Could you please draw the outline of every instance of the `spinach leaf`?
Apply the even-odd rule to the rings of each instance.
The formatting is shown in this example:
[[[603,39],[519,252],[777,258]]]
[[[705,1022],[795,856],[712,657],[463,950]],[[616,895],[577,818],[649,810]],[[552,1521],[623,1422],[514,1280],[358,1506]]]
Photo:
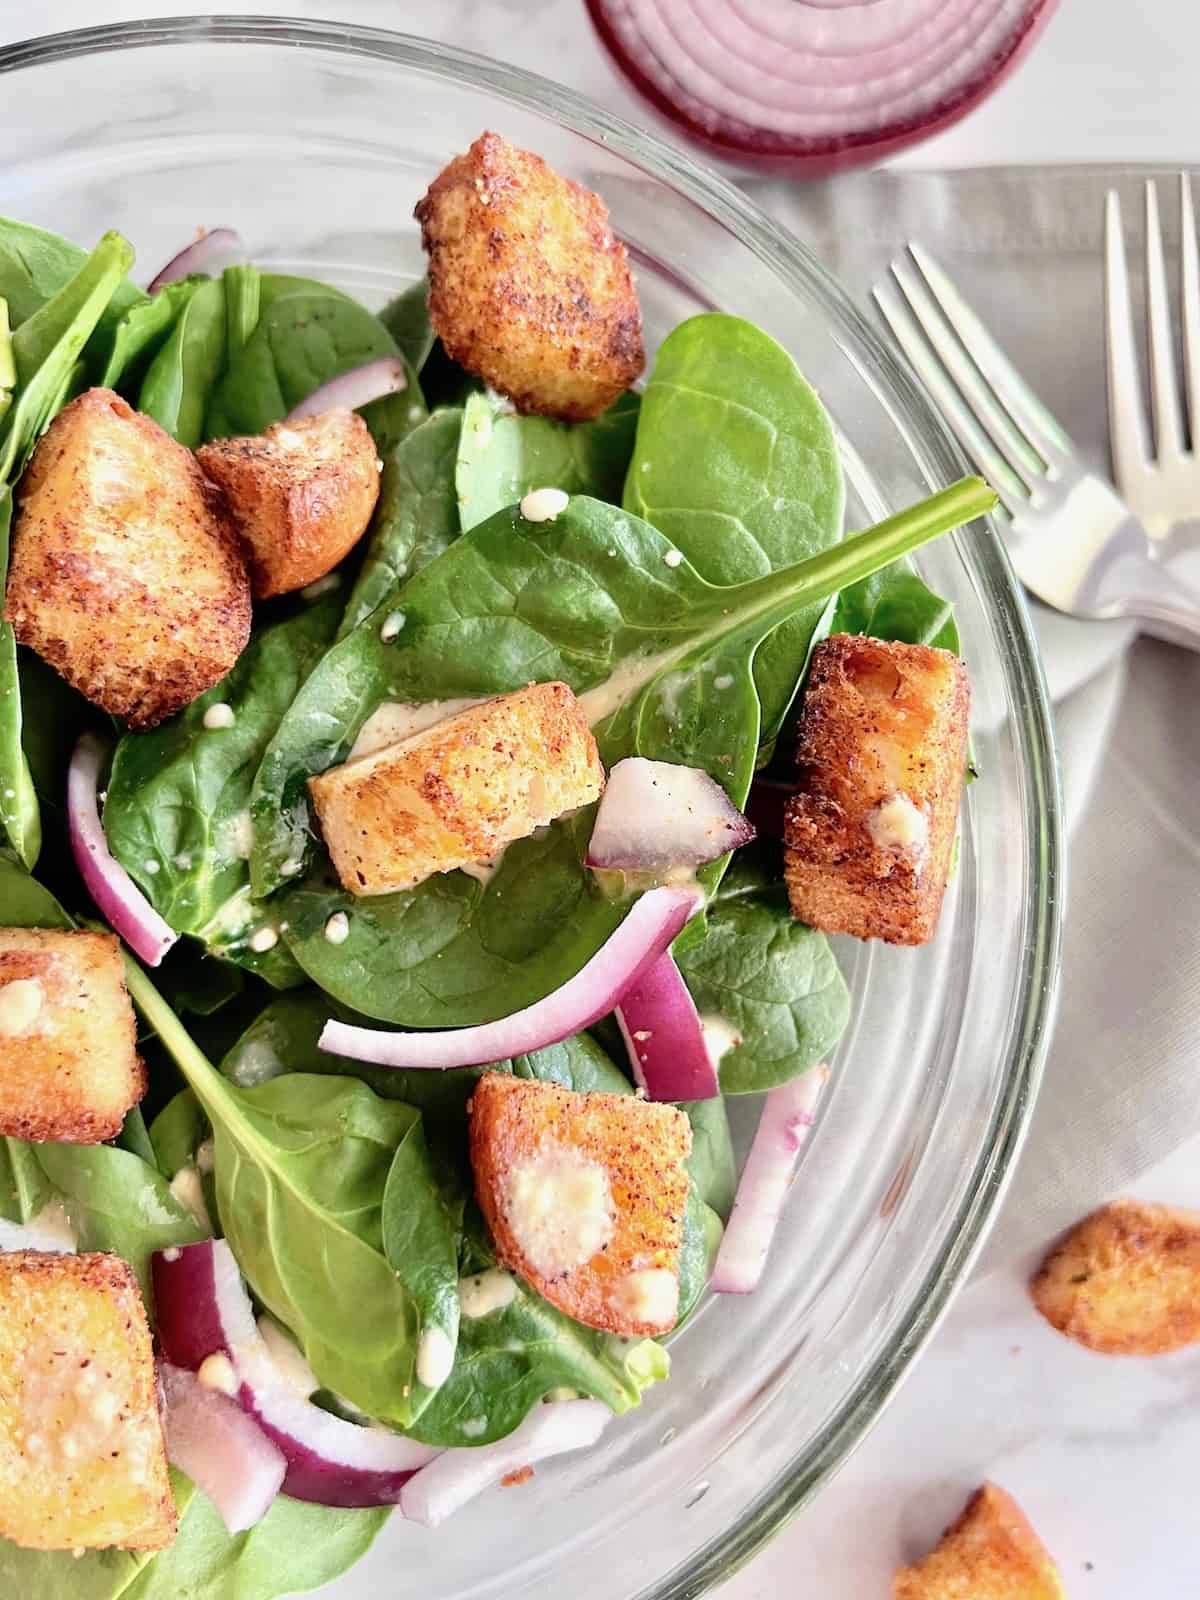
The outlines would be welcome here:
[[[301,981],[302,976],[280,944],[266,952],[252,950],[248,939],[271,916],[251,900],[247,859],[251,784],[257,766],[288,705],[333,636],[341,607],[338,594],[331,592],[286,618],[256,632],[229,675],[168,722],[146,733],[127,733],[117,745],[104,811],[104,827],[113,853],[172,927],[202,940],[213,953],[255,971],[278,987]],[[235,716],[230,727],[206,728],[206,709],[219,702],[230,706]]]
[[[226,300],[221,280],[209,279],[199,282],[181,308],[165,343],[152,361],[139,390],[137,408],[154,419],[181,444],[193,449],[203,441],[205,410],[226,358]]]
[[[227,364],[231,364],[238,357],[257,325],[261,307],[262,275],[258,268],[247,262],[226,268],[222,275],[226,315]]]
[[[11,393],[16,384],[16,372],[12,349],[11,329],[7,302],[0,296],[0,421],[11,405]]]
[[[389,302],[379,314],[379,319],[392,337],[401,353],[416,372],[420,373],[433,347],[435,340],[428,309],[428,280],[423,276]]]
[[[97,380],[100,386],[128,392],[131,388],[136,398],[135,378],[140,385],[140,376],[148,362],[159,349],[202,280],[195,278],[187,278],[165,286],[152,297],[139,298],[125,311],[113,328],[111,346]]]
[[[959,637],[952,603],[933,592],[916,573],[908,561],[897,562],[839,593],[829,633],[865,634],[883,639],[925,644],[959,653]]]
[[[82,1250],[113,1252],[129,1262],[137,1274],[147,1306],[151,1305],[149,1262],[153,1251],[200,1240],[210,1235],[171,1193],[166,1180],[157,1169],[125,1149],[103,1144],[88,1146],[47,1143],[36,1146],[37,1158],[49,1181],[62,1197]]]
[[[89,1550],[77,1558],[72,1551],[47,1551],[23,1548],[0,1538],[0,1592],[17,1600],[92,1600],[129,1600],[135,1579],[157,1560],[156,1553],[147,1551]],[[174,1471],[172,1482],[181,1515],[195,1492],[187,1481],[183,1498]],[[171,1600],[179,1600],[188,1592],[180,1588]]]
[[[976,479],[806,562],[729,589],[709,585],[686,561],[673,567],[663,559],[670,547],[655,528],[611,506],[579,495],[552,524],[530,525],[511,507],[461,537],[387,602],[403,612],[404,626],[386,641],[370,617],[330,651],[300,691],[268,748],[254,782],[252,884],[264,896],[288,879],[283,867],[305,855],[309,840],[305,779],[344,757],[366,717],[381,703],[502,694],[535,680],[561,679],[577,692],[600,691],[586,701],[606,765],[632,753],[710,770],[739,806],[744,802],[758,751],[760,717],[750,670],[756,647],[782,621],[868,573],[989,498]],[[591,816],[587,811],[509,847],[500,869],[485,887],[462,874],[436,875],[413,890],[355,900],[319,870],[282,898],[289,948],[314,981],[336,998],[373,1017],[420,1028],[468,1024],[533,1003],[577,971],[619,924],[628,904],[607,898],[581,863]],[[337,909],[349,915],[350,937],[338,947],[324,938],[325,921]],[[711,890],[726,864],[720,861],[699,874]]]
[[[680,1107],[688,1116],[692,1129],[693,1143],[689,1166],[691,1184],[701,1200],[722,1219],[727,1219],[732,1207],[737,1181],[737,1170],[725,1103],[720,1095],[707,1100],[685,1103]]]
[[[54,1196],[54,1191],[37,1159],[37,1147],[28,1141],[7,1137],[0,1140],[0,1216],[11,1222],[25,1224],[32,1220]]]
[[[830,419],[788,353],[763,331],[736,317],[708,312],[683,322],[662,343],[642,402],[636,445],[625,485],[624,505],[659,528],[712,583],[733,584],[788,565],[832,545],[841,537],[845,487]],[[762,743],[773,743],[800,682],[819,608],[808,607],[780,627],[758,652],[753,673],[762,709]]]
[[[203,435],[209,438],[260,433],[328,380],[370,360],[399,354],[394,340],[377,317],[340,291],[312,281],[264,272],[259,279],[259,313],[256,325],[236,356],[232,357],[209,400]],[[417,375],[409,368],[407,389],[363,408],[363,415],[381,449],[389,449],[426,415]]]
[[[258,1298],[294,1334],[322,1384],[372,1416],[404,1426],[412,1420],[417,1346],[427,1318],[437,1323],[458,1276],[441,1261],[428,1265],[412,1290],[384,1255],[384,1195],[395,1154],[421,1116],[414,1108],[375,1096],[361,1080],[290,1073],[241,1091],[214,1070],[138,966],[127,960],[127,980],[136,1005],[186,1078],[213,1130],[217,1201],[221,1224],[242,1270]]]
[[[363,561],[337,633],[339,641],[383,603],[404,579],[425,567],[457,538],[460,530],[454,476],[462,414],[456,410],[441,410],[419,424],[385,456],[380,490]]]
[[[823,1059],[841,1035],[849,1016],[849,993],[824,935],[792,919],[781,884],[768,891],[732,897],[710,911],[706,938],[679,956],[679,965],[700,1012],[715,1014],[733,1026],[743,1042],[722,1057],[718,1074],[724,1094],[757,1093],[794,1078]]]
[[[37,881],[10,851],[0,849],[0,904],[3,908],[3,926],[14,928],[71,928],[74,924],[50,891]]]
[[[712,1272],[724,1229],[722,1221],[715,1211],[701,1200],[695,1185],[689,1188],[679,1263],[679,1284],[678,1315],[671,1337],[682,1328],[699,1304]]]
[[[79,271],[87,259],[87,252],[59,236],[30,224],[0,217],[0,294],[7,302],[13,328],[26,321],[58,294]],[[125,277],[117,286],[99,321],[91,343],[103,350],[123,314],[134,305],[147,299],[145,293]],[[94,370],[102,370],[102,362]]]
[[[540,416],[519,416],[499,397],[489,392],[471,395],[465,403],[456,472],[457,503],[464,532],[540,487],[556,487],[570,493],[586,493],[604,501],[618,502],[633,449],[639,411],[638,395],[627,393],[594,421],[569,425]]]
[[[186,1088],[174,1095],[154,1119],[149,1131],[155,1164],[164,1175],[171,1179],[184,1168],[195,1164],[198,1150],[212,1136],[209,1123],[193,1091]]]
[[[130,1153],[157,1170],[161,1170],[158,1163],[140,1105],[135,1105],[126,1113],[121,1130],[113,1142],[121,1149]]]
[[[133,260],[132,248],[119,234],[108,232],[78,270],[49,300],[18,325],[11,342],[17,378],[13,401],[0,426],[0,485],[20,473],[35,443],[65,399],[75,377],[82,352]]]
[[[22,743],[23,717],[21,686],[18,670],[16,639],[11,624],[0,619],[0,839],[6,840],[26,867],[32,870],[37,860],[41,844],[41,822],[38,798]],[[10,491],[0,486],[0,596],[4,591],[8,563],[9,533],[12,505]]]
[[[365,1554],[390,1514],[390,1508],[355,1510],[327,1507],[279,1496],[261,1521],[246,1532],[231,1537],[211,1502],[174,1470],[171,1477],[182,1520],[174,1544],[145,1563],[122,1596],[122,1600],[269,1600],[315,1589],[334,1580]],[[67,1594],[77,1599],[70,1572],[56,1600]],[[103,1600],[104,1592],[84,1591],[78,1600]]]

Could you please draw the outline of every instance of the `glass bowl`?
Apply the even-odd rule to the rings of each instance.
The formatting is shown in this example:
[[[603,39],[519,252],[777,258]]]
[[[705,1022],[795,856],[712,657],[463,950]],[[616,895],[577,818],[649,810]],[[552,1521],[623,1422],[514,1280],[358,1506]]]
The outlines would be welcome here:
[[[418,1593],[428,1600],[549,1594],[565,1583],[577,1600],[683,1600],[726,1578],[808,1498],[863,1437],[961,1283],[996,1210],[1031,1108],[1053,1005],[1061,912],[1061,840],[1049,714],[1025,609],[994,531],[980,523],[921,557],[928,580],[955,601],[974,688],[973,736],[982,776],[965,798],[960,861],[935,943],[917,952],[845,943],[839,952],[855,998],[852,1025],[831,1063],[833,1078],[763,1285],[753,1297],[712,1299],[672,1346],[674,1376],[612,1426],[598,1449],[551,1465],[520,1491],[489,1493],[436,1533],[393,1519],[368,1559],[327,1591],[341,1600]],[[5,209],[89,245],[108,226],[128,234],[148,275],[201,225],[236,225],[260,262],[330,280],[377,306],[424,269],[411,209],[431,177],[484,127],[493,127],[603,194],[634,256],[651,348],[682,317],[713,306],[757,320],[790,348],[828,406],[839,431],[848,478],[850,527],[871,522],[958,475],[962,464],[930,410],[845,297],[803,247],[733,188],[678,151],[542,79],[461,52],[370,29],[290,21],[202,18],[117,25],[0,49]],[[743,1148],[756,1107],[733,1106]]]

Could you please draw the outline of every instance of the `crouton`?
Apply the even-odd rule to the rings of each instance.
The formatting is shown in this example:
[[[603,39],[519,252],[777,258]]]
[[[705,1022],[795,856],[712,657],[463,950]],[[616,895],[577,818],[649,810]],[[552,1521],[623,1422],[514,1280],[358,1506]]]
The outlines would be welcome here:
[[[348,762],[308,781],[329,853],[343,886],[354,895],[369,896],[412,887],[431,875],[492,860],[509,842],[529,835],[564,812],[596,800],[604,786],[603,768],[582,707],[565,684],[549,683],[526,688],[466,709],[408,738]]]
[[[254,598],[266,598],[298,590],[329,572],[364,535],[378,499],[380,466],[375,442],[360,415],[343,409],[268,427],[261,436],[220,439],[201,446],[195,454],[205,474],[223,491],[230,518],[246,544]]]
[[[126,1262],[110,1254],[59,1255],[20,1251],[0,1254],[0,1534],[26,1548],[46,1550],[121,1548],[157,1551],[174,1539],[177,1521],[169,1480],[150,1333],[135,1274]]]
[[[429,308],[432,325],[452,359],[513,400],[518,410],[574,421],[594,418],[630,387],[644,367],[640,309],[623,244],[613,236],[606,207],[597,195],[556,173],[540,158],[487,131],[440,173],[414,211],[429,258]]]
[[[151,727],[189,703],[227,674],[247,641],[250,624],[250,584],[236,539],[223,520],[216,491],[205,479],[193,455],[110,390],[90,389],[63,409],[40,442],[19,485],[5,613],[19,641],[35,651],[96,706],[138,728]]]
[[[960,1516],[932,1552],[916,1564],[898,1569],[893,1578],[894,1600],[1065,1600],[1065,1592],[1056,1565],[1021,1509],[1007,1492],[990,1482],[974,1493]]]
[[[1037,1309],[1060,1332],[1091,1349],[1108,1354],[1149,1356],[1173,1351],[1200,1340],[1200,1214],[1124,1198],[1107,1205],[1083,1220],[1050,1252],[1031,1282],[1030,1291]]]
[[[687,1162],[692,1144],[689,1120],[676,1106],[618,1094],[573,1092],[551,1083],[488,1072],[477,1082],[470,1104],[470,1150],[477,1198],[500,1261],[530,1283],[550,1303],[584,1325],[626,1336],[651,1336],[668,1332],[677,1321],[679,1260],[688,1190]]]
[[[146,1088],[145,1069],[137,1054],[135,1016],[125,984],[119,941],[113,934],[84,931],[0,928],[0,1135],[37,1141],[94,1144],[117,1136],[127,1111],[141,1100]]]
[[[836,635],[819,644],[814,652],[797,735],[798,790],[784,809],[785,879],[794,917],[826,932],[911,945],[927,942],[934,935],[950,868],[967,753],[969,686],[966,670],[954,653],[921,645],[883,641],[864,636]]]

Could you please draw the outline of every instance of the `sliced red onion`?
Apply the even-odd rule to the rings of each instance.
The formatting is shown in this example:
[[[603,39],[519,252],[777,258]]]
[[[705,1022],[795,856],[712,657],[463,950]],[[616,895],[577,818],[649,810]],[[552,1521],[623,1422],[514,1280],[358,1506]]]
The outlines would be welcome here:
[[[164,1362],[159,1369],[165,1406],[165,1431],[168,1460],[190,1478],[213,1503],[231,1535],[241,1532],[261,1522],[283,1485],[287,1464],[283,1455],[235,1400],[201,1382],[194,1373]]]
[[[679,1102],[715,1098],[720,1092],[718,1074],[708,1049],[697,1008],[670,951],[663,954],[628,988],[616,1010],[616,1018],[628,1050],[634,1078],[650,1100]]]
[[[661,113],[718,154],[761,169],[813,177],[882,158],[953,123],[976,105],[1024,56],[1053,12],[1056,0],[896,0],[889,5],[851,0],[615,0],[588,0],[588,9],[603,43],[637,90]]]
[[[280,1376],[262,1342],[237,1348],[232,1357],[239,1384],[238,1402],[285,1457],[287,1466],[284,1489],[290,1497],[324,1505],[350,1508],[396,1504],[408,1479],[438,1456],[438,1450],[380,1427],[354,1425],[305,1400]]]
[[[633,757],[621,760],[612,768],[598,809],[585,863],[591,868],[654,871],[701,865],[753,840],[754,829],[711,776],[699,768]]]
[[[285,420],[291,422],[337,410],[356,410],[378,399],[406,389],[407,377],[403,361],[396,357],[383,357],[366,363],[342,373],[318,387],[289,412]]]
[[[331,1020],[326,1023],[319,1040],[320,1048],[336,1054],[389,1067],[444,1069],[497,1062],[551,1045],[582,1031],[613,1010],[649,966],[665,951],[703,901],[699,891],[689,888],[657,888],[644,893],[612,936],[575,976],[541,1001],[494,1023],[443,1032],[392,1032],[358,1027]]]
[[[788,801],[797,789],[797,782],[759,776],[753,780],[747,802],[747,815],[759,836],[781,840],[784,836],[785,813]]]
[[[76,745],[68,770],[67,806],[70,842],[74,859],[87,888],[102,916],[143,962],[156,967],[179,938],[140,891],[123,868],[110,853],[99,814],[98,801],[99,775],[108,750],[94,733],[85,733]]]
[[[147,286],[147,292],[152,295],[160,288],[194,274],[214,275],[226,266],[246,261],[247,253],[241,236],[232,228],[218,227],[203,233],[169,260]]]
[[[815,1108],[830,1073],[823,1064],[768,1092],[756,1134],[737,1189],[734,1205],[717,1256],[710,1285],[715,1293],[750,1293],[759,1283],[800,1152],[814,1120]]]
[[[400,1508],[406,1518],[434,1528],[471,1499],[507,1475],[553,1456],[595,1444],[612,1416],[607,1407],[595,1400],[564,1400],[538,1405],[512,1434],[487,1446],[449,1449],[411,1478],[400,1494]]]
[[[326,1412],[301,1395],[277,1367],[257,1329],[250,1300],[230,1247],[224,1240],[211,1240],[154,1253],[152,1267],[159,1339],[168,1361],[194,1371],[215,1354],[227,1357],[237,1405],[286,1460],[283,1491],[294,1498],[331,1506],[356,1507],[395,1504],[406,1478],[433,1459],[437,1450],[381,1428],[361,1427]]]
[[[155,1252],[150,1259],[158,1338],[166,1359],[174,1365],[196,1371],[211,1354],[253,1344],[259,1337],[253,1311],[237,1262],[226,1240],[212,1239]]]

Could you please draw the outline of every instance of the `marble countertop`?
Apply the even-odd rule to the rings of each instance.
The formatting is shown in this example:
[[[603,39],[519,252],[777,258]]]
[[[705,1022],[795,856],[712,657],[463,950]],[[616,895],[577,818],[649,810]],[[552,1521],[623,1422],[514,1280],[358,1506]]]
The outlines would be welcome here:
[[[1200,1528],[1195,1515],[1195,1462],[1200,1452],[1200,1350],[1148,1361],[1097,1357],[1053,1333],[1033,1311],[1024,1289],[1030,1262],[991,1273],[963,1293],[876,1428],[837,1477],[753,1563],[721,1590],[721,1600],[773,1600],[784,1594],[834,1600],[884,1600],[892,1567],[925,1551],[983,1478],[994,1478],[1016,1496],[1056,1558],[1071,1600],[1182,1600],[1200,1591]],[[1178,0],[1138,8],[1134,23],[1126,0],[1066,0],[1026,66],[968,120],[899,159],[901,166],[926,167],[1053,161],[1200,161],[1195,65],[1200,52],[1200,13]],[[444,38],[559,78],[629,117],[644,121],[648,115],[615,76],[592,37],[579,0],[293,0],[284,4],[224,2],[224,12],[279,12],[365,22]],[[37,7],[0,3],[0,43],[20,35],[189,9],[152,0],[49,0]],[[1146,1198],[1200,1207],[1200,1140],[1195,1140],[1134,1186]]]

